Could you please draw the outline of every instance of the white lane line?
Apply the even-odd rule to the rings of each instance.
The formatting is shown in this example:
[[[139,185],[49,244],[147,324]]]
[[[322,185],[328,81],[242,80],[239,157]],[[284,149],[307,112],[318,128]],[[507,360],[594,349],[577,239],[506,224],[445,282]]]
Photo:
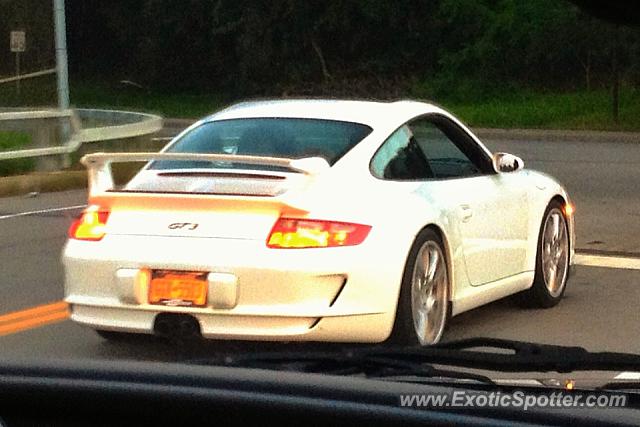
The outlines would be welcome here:
[[[640,380],[640,372],[626,371],[620,373],[614,377],[614,379],[635,380]]]
[[[640,270],[640,258],[620,257],[595,255],[577,254],[575,256],[575,264],[586,266],[602,267],[611,268]]]
[[[33,211],[23,212],[13,214],[9,214],[0,216],[0,220],[4,220],[7,219],[27,216],[53,212],[78,209],[86,207],[86,205],[75,205],[77,206],[72,206],[56,208],[46,209]]]

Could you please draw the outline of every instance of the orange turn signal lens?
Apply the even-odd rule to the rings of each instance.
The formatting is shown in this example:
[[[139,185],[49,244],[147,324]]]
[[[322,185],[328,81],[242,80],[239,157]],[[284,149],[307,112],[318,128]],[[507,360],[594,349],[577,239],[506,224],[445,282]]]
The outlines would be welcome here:
[[[371,226],[358,224],[318,220],[284,218],[280,218],[274,226],[267,240],[267,246],[271,248],[312,248],[329,247],[352,246],[362,243],[369,233]]]
[[[573,215],[575,211],[575,206],[570,203],[566,203],[564,206],[564,210],[565,216],[569,217]]]
[[[69,231],[69,237],[76,240],[97,241],[101,240],[105,234],[106,223],[110,213],[109,211],[104,210],[97,206],[89,206],[71,225]]]

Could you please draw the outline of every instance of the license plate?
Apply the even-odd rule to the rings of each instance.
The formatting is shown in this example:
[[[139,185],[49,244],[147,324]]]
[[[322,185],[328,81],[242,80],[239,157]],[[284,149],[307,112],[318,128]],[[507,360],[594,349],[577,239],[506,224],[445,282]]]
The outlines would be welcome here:
[[[150,304],[170,306],[202,306],[206,305],[207,293],[208,288],[207,273],[199,272],[154,271],[150,282],[148,298]]]

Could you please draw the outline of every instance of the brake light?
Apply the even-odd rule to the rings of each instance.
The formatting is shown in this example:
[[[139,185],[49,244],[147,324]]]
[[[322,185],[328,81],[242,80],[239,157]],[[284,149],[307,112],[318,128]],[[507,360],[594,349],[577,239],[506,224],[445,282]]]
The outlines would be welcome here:
[[[371,226],[351,223],[305,219],[279,218],[272,230],[267,241],[267,246],[271,248],[310,248],[329,247],[352,246],[362,243],[369,233]]]
[[[69,237],[76,240],[99,241],[104,237],[106,225],[110,212],[107,210],[102,209],[98,206],[93,205],[87,208],[71,225],[69,231]]]

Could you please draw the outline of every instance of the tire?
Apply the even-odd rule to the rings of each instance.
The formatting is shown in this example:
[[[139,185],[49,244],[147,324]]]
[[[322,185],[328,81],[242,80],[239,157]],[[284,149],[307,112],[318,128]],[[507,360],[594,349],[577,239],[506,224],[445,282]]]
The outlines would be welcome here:
[[[440,340],[445,329],[449,313],[449,293],[450,287],[448,269],[448,264],[442,240],[433,229],[424,229],[418,235],[412,246],[408,256],[403,275],[394,326],[388,343],[402,345],[434,345]]]
[[[562,204],[557,201],[552,201],[546,209],[540,228],[537,247],[535,275],[532,287],[524,292],[523,296],[525,305],[530,307],[549,308],[558,304],[562,298],[566,289],[567,281],[569,274],[569,261],[570,239],[567,221],[562,208]]]

